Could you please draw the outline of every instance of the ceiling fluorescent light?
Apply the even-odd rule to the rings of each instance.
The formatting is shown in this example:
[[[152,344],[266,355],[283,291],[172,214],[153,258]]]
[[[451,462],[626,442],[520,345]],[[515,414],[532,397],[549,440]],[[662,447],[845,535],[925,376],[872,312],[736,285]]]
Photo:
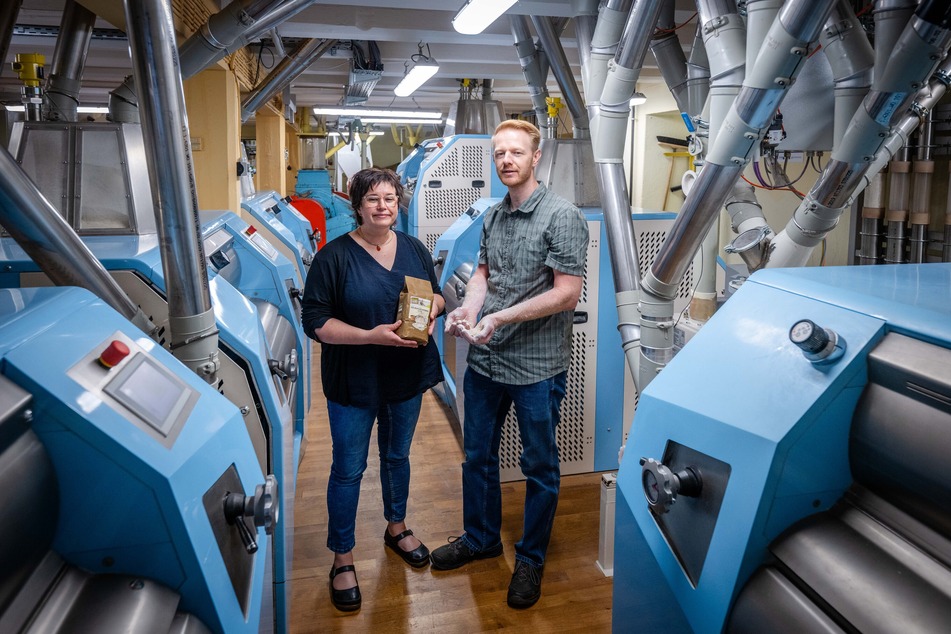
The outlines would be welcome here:
[[[77,106],[77,113],[82,114],[105,114],[109,112],[108,107],[102,106]],[[25,107],[21,105],[5,105],[6,110],[13,112],[25,112]]]
[[[464,6],[460,9],[452,21],[454,29],[461,34],[474,35],[479,34],[516,3],[516,0],[468,0]]]
[[[369,117],[396,117],[396,118],[417,120],[421,122],[424,120],[441,120],[442,116],[440,111],[422,111],[387,109],[348,108],[342,107],[313,107],[314,115],[337,116],[353,117],[363,119]]]
[[[418,43],[419,53],[415,54],[411,57],[412,65],[404,74],[403,78],[394,90],[394,94],[399,97],[407,97],[411,95],[421,86],[433,76],[439,70],[439,66],[435,59],[428,55],[422,54],[422,42]],[[427,44],[427,52],[429,52],[429,45]]]
[[[636,106],[644,104],[647,100],[647,97],[643,93],[639,92],[634,92],[630,100],[630,106]]]
[[[366,124],[397,124],[420,125],[428,124],[437,125],[442,123],[442,119],[426,120],[399,118],[364,118],[360,120]]]

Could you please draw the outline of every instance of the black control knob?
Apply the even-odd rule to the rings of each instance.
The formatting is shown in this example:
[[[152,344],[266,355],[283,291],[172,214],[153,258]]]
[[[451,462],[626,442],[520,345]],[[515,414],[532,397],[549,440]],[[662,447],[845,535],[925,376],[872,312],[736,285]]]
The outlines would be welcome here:
[[[266,534],[272,535],[279,516],[278,495],[278,485],[275,475],[267,475],[264,484],[256,485],[254,496],[247,496],[242,493],[226,493],[223,502],[223,509],[226,521],[237,528],[240,537],[248,553],[255,553],[258,549],[254,534],[247,524],[244,518],[253,518],[254,525],[264,527]]]
[[[667,466],[651,458],[641,458],[640,463],[642,467],[642,486],[649,506],[658,514],[666,513],[676,501],[678,495],[689,497],[699,497],[702,490],[702,483],[700,471],[697,467],[689,466],[679,472],[675,473]]]
[[[822,350],[829,344],[830,340],[828,333],[824,329],[808,319],[804,319],[795,323],[790,330],[789,337],[791,341],[805,352],[812,354],[816,354]]]
[[[789,338],[791,342],[801,349],[805,357],[813,363],[830,362],[839,358],[845,350],[845,341],[832,330],[820,326],[808,319],[801,319],[792,326],[789,332]]]

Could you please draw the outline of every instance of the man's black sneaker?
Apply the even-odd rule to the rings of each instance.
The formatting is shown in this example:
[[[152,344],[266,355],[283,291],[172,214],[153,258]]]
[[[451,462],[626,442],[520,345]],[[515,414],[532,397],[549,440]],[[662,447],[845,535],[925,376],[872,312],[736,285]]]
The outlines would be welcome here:
[[[433,550],[430,555],[432,568],[439,570],[449,570],[458,568],[472,561],[496,557],[502,554],[503,548],[501,543],[482,551],[474,551],[465,544],[461,537],[451,537],[449,543]]]
[[[530,607],[536,603],[540,597],[541,591],[540,586],[542,573],[541,569],[520,560],[516,560],[515,570],[508,589],[507,602],[510,607],[522,609]]]

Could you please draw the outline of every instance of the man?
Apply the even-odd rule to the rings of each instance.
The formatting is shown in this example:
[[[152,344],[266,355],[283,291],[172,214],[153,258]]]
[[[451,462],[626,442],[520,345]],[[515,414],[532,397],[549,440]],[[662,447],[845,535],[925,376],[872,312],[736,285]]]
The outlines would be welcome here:
[[[559,494],[560,474],[556,432],[570,359],[573,313],[582,289],[588,230],[580,210],[536,181],[534,170],[540,158],[538,128],[524,121],[508,120],[498,126],[493,136],[493,157],[499,177],[508,190],[506,198],[486,212],[480,241],[479,262],[467,285],[464,303],[446,317],[446,331],[471,343],[464,383],[465,397],[463,487],[464,535],[431,553],[432,567],[439,570],[455,569],[471,561],[501,556],[501,493],[499,469],[499,450],[502,426],[510,406],[514,403],[523,450],[519,463],[526,478],[523,536],[516,546],[516,564],[506,599],[511,607],[527,608],[540,598],[541,577]]]

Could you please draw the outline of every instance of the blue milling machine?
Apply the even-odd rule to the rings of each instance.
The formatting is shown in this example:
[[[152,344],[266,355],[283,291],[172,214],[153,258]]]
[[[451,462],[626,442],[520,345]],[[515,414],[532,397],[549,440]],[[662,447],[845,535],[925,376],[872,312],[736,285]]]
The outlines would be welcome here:
[[[244,198],[241,203],[242,209],[247,213],[249,222],[254,228],[286,258],[296,266],[298,276],[303,280],[317,250],[317,245],[308,220],[285,199],[280,197],[276,191],[263,191]]]
[[[925,264],[764,270],[755,273],[642,393],[617,480],[613,625],[614,632],[940,632],[951,625],[951,383],[951,264]],[[712,363],[726,371],[710,372]]]
[[[276,479],[262,473],[239,409],[105,303],[84,289],[72,288],[0,289],[0,476],[4,508],[17,518],[0,527],[3,582],[0,586],[0,631],[172,632],[198,634],[206,632],[258,632],[267,606],[261,600],[273,530],[279,521]]]
[[[233,544],[253,541],[259,555],[238,567],[245,576],[236,587],[247,631],[287,631],[290,605],[290,572],[293,555],[293,505],[298,465],[305,447],[304,422],[310,406],[310,340],[302,333],[299,318],[305,244],[295,239],[292,249],[282,242],[274,242],[232,212],[201,212],[199,238],[214,315],[220,363],[215,384],[206,387],[218,396],[213,401],[233,418],[229,430],[233,436],[236,423],[243,439],[223,454],[231,462],[251,461],[255,469],[240,473],[242,479],[261,482],[267,473],[268,535],[256,538],[232,520],[222,532],[227,557]],[[153,340],[140,331],[132,338],[138,349],[152,350],[139,340],[151,342],[156,360],[136,379],[124,383],[113,399],[146,399],[158,373],[193,383],[197,375],[168,354],[170,317],[169,290],[162,263],[163,255],[148,193],[140,127],[133,124],[83,124],[28,122],[18,128],[12,152],[42,186],[51,187],[57,180],[46,159],[55,148],[76,150],[114,144],[117,152],[100,154],[96,168],[113,176],[94,186],[110,194],[103,205],[84,175],[69,181],[76,190],[63,200],[76,202],[64,210],[49,210],[69,219],[83,243],[117,285],[157,328]],[[130,560],[120,570],[161,581],[182,595],[183,605],[214,631],[244,631],[235,624],[221,624],[226,612],[217,606],[194,607],[193,581],[164,572],[163,556],[154,556]],[[11,237],[0,238],[3,265],[0,287],[10,289],[8,298],[34,297],[29,288],[51,284],[45,270]],[[175,517],[190,508],[184,504],[179,508],[167,504],[151,519],[184,540],[194,539],[192,525]],[[293,224],[296,217],[283,210],[275,214],[273,201],[263,193],[258,208],[267,226],[291,237],[295,234],[278,217]],[[59,553],[68,563],[95,572],[107,572],[118,554],[102,554],[96,562],[72,556],[72,551]],[[77,345],[99,350],[102,343],[84,328],[70,328],[62,322],[49,326],[79,340]],[[68,388],[74,379],[52,370],[46,385],[65,380]],[[60,491],[62,504],[73,503],[74,486]],[[27,387],[41,407],[45,398],[67,398],[56,394],[45,396]],[[15,225],[21,216],[12,200],[6,205]],[[218,485],[234,491],[240,481],[231,476]],[[211,486],[223,474],[217,473],[214,480],[196,479],[193,486]],[[68,158],[57,164],[64,171],[81,160]],[[69,533],[78,530],[78,524],[68,521],[61,530]],[[40,313],[29,311],[34,327],[46,328],[31,317]],[[249,501],[255,487],[243,486]],[[49,311],[55,300],[40,302]],[[105,537],[99,549],[111,547]],[[164,427],[145,415],[150,425]],[[61,518],[73,516],[60,509]],[[295,261],[282,254],[288,249]],[[20,306],[19,298],[7,304]],[[115,478],[115,471],[101,477]],[[180,441],[165,443],[176,448]]]

